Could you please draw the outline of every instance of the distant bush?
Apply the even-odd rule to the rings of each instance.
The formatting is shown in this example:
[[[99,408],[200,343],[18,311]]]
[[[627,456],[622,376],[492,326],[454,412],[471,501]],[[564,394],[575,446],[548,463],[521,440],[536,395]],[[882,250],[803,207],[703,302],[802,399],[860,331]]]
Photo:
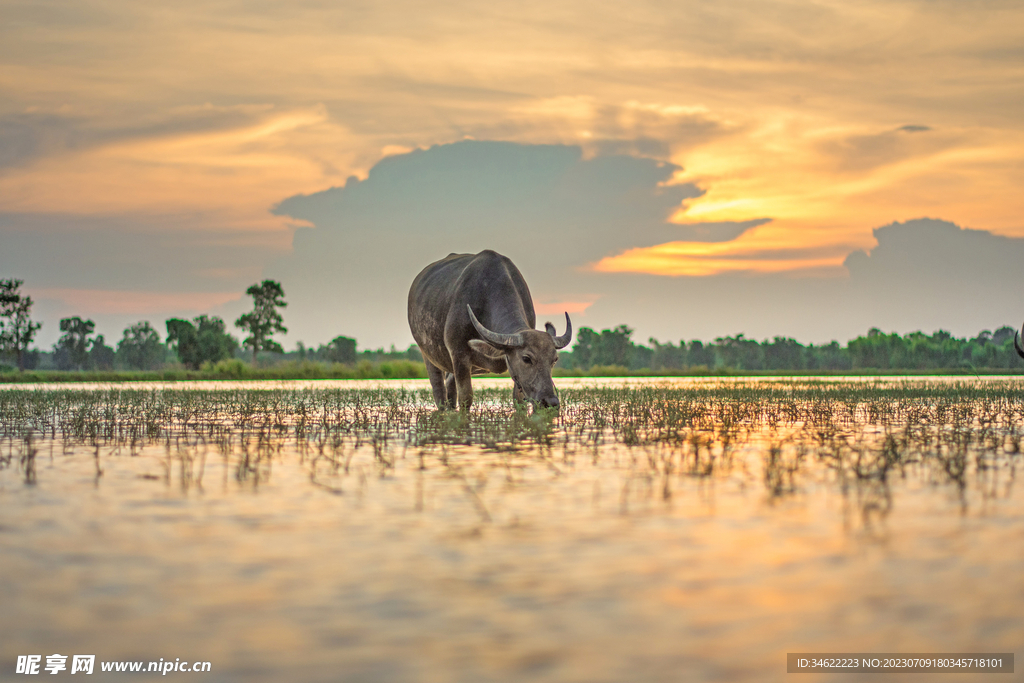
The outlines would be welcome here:
[[[411,361],[405,361],[400,360],[396,361],[384,362],[380,364],[380,372],[384,378],[419,378],[425,376],[425,364]]]
[[[379,375],[377,375],[373,365],[369,360],[360,360],[355,367],[355,377],[361,379],[371,379]]]
[[[251,366],[237,358],[219,360],[213,364],[207,362],[203,364],[200,374],[207,375],[213,375],[218,379],[230,378],[231,379],[241,379],[250,377],[252,374]]]
[[[622,365],[596,365],[586,370],[585,375],[592,377],[618,377],[627,376],[631,374],[628,368]]]

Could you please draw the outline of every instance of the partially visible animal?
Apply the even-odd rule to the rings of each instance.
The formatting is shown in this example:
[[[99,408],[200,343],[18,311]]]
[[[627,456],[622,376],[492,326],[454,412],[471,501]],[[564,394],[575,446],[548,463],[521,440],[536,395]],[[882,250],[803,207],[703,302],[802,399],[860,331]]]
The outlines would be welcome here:
[[[424,268],[411,284],[408,302],[408,316],[412,334],[424,358],[435,401],[439,409],[457,408],[468,411],[473,399],[472,374],[509,372],[513,382],[513,397],[518,402],[528,401],[538,406],[558,408],[559,401],[551,375],[558,351],[570,343],[572,335],[571,319],[566,311],[566,331],[559,337],[551,323],[546,323],[544,333],[535,329],[536,316],[530,291],[523,276],[510,259],[488,249],[476,254],[453,254]]]
[[[1014,347],[1018,355],[1022,358],[1024,358],[1024,348],[1022,348],[1020,341],[1020,331],[1016,331],[1014,339]],[[1024,327],[1021,328],[1024,329]]]

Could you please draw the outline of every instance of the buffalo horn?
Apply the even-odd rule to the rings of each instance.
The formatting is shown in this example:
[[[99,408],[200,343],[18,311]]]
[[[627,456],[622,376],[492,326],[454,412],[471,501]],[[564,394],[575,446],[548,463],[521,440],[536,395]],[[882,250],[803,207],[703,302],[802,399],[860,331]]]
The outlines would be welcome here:
[[[482,339],[494,345],[506,347],[520,347],[524,345],[524,341],[521,334],[502,334],[494,332],[488,329],[481,324],[476,317],[470,305],[467,303],[467,308],[471,322]]]
[[[1020,331],[1016,331],[1014,339],[1014,347],[1017,353],[1020,357],[1024,358],[1024,348],[1021,347],[1019,339],[1020,335]]]
[[[570,343],[572,336],[572,328],[571,321],[567,312],[565,313],[566,323],[566,330],[563,335],[554,337],[555,345],[556,349],[561,349],[565,347]]]

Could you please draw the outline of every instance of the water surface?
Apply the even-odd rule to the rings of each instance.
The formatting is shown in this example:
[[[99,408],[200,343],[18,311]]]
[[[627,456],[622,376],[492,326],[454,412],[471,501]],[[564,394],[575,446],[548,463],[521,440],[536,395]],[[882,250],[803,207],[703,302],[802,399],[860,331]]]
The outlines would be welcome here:
[[[1024,640],[1024,502],[1017,479],[1024,385],[1011,380],[887,380],[873,389],[804,391],[814,380],[687,381],[657,380],[662,392],[636,396],[648,383],[632,380],[599,391],[592,382],[559,382],[565,407],[559,419],[514,413],[505,379],[479,383],[479,405],[469,421],[433,416],[423,382],[375,382],[350,392],[322,383],[151,386],[136,395],[114,386],[7,389],[0,455],[0,678],[12,678],[18,654],[95,654],[98,660],[210,660],[211,673],[167,675],[216,681],[767,681],[786,678],[786,652],[1014,652]],[[46,414],[28,393],[48,395],[59,407]],[[844,674],[844,680],[889,680],[889,676]],[[97,673],[97,679],[130,680],[131,675]],[[956,675],[956,680],[994,680],[991,675]]]

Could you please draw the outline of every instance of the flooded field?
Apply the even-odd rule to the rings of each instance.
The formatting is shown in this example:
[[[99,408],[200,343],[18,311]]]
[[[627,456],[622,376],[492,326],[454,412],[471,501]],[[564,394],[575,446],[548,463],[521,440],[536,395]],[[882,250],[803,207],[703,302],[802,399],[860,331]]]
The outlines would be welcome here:
[[[166,676],[209,681],[553,681],[590,682],[655,681],[906,680],[901,674],[786,674],[786,652],[915,653],[1016,652],[1024,640],[1024,497],[1021,490],[1024,382],[1013,380],[664,380],[609,383],[558,381],[563,408],[559,415],[514,410],[507,379],[480,383],[470,416],[435,412],[425,383],[257,383],[0,389],[0,680],[14,679],[18,655],[66,655],[68,676],[73,654],[95,654],[95,680],[153,679],[157,673],[103,673],[101,662],[211,662],[209,673],[171,672]],[[1011,680],[1020,674],[945,674],[949,680]]]

